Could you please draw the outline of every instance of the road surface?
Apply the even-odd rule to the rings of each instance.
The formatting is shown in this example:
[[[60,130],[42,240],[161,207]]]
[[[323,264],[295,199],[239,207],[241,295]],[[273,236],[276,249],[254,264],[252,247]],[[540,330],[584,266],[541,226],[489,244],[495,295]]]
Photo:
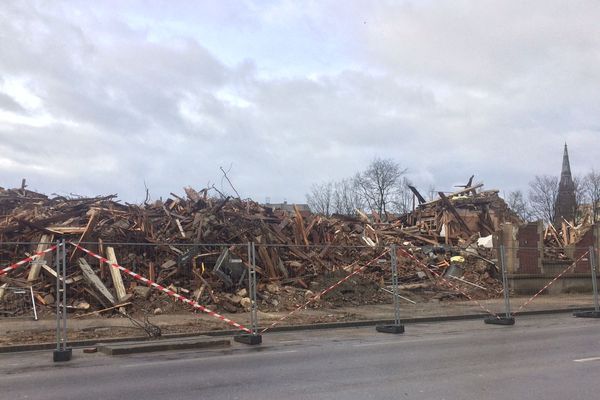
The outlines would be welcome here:
[[[228,349],[159,353],[130,356],[110,357],[99,354],[85,354],[76,349],[71,362],[56,364],[51,361],[51,351],[0,355],[0,399],[145,399],[262,399],[428,399],[521,399],[568,400],[600,398],[600,320],[578,319],[566,314],[520,317],[514,327],[484,325],[482,321],[461,321],[407,325],[405,335],[378,334],[373,328],[359,328],[267,334],[261,347],[250,347],[237,343]]]

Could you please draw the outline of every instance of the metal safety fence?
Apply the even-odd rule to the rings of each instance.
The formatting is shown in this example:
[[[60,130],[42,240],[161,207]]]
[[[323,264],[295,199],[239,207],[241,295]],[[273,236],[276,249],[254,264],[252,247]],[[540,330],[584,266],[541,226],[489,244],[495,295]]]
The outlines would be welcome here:
[[[292,324],[299,325],[306,325],[344,321],[357,317],[356,309],[360,306],[393,302],[393,298],[387,293],[384,282],[392,280],[392,274],[389,248],[376,246],[302,246],[255,244],[260,260],[267,265],[264,273],[267,277],[266,282],[258,287],[258,310],[263,317],[261,335],[276,328]],[[277,264],[284,282],[290,283],[284,287],[268,282],[274,278],[281,280],[274,271]],[[298,258],[303,261],[289,261],[290,255]],[[318,257],[310,256],[318,253]]]
[[[506,248],[501,245],[488,250],[487,258],[459,247],[443,246],[417,249],[406,244],[378,244],[362,246],[292,245],[257,243],[218,244],[69,242],[60,241],[52,243],[0,243],[0,308],[0,316],[29,317],[56,318],[56,340],[55,361],[70,359],[69,341],[138,336],[157,338],[166,334],[190,334],[229,330],[240,343],[260,344],[266,334],[293,326],[346,326],[350,324],[375,324],[379,332],[404,333],[404,323],[449,318],[480,318],[488,324],[512,325],[523,313],[572,309],[577,317],[599,317],[597,274],[598,249],[593,247],[574,247],[558,260],[546,258],[537,248]],[[100,328],[92,322],[98,316],[112,316],[110,323]]]
[[[29,243],[5,243],[0,243],[0,320],[10,318],[30,318],[34,320],[38,320],[38,308],[40,303],[45,304],[45,299],[41,294],[45,291],[37,278],[44,270],[55,271],[49,265],[52,261],[52,253],[54,249],[54,243],[41,242]],[[27,268],[26,274],[17,277],[9,273]],[[53,298],[46,298],[54,302]]]

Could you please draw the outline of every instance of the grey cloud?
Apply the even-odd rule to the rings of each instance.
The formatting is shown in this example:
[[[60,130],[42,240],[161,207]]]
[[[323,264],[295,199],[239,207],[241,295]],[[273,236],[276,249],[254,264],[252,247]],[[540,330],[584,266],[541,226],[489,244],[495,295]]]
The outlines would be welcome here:
[[[16,112],[23,113],[26,111],[21,105],[10,96],[4,93],[0,92],[0,109],[4,109],[4,110]]]
[[[247,198],[300,201],[311,183],[350,176],[376,156],[395,158],[410,171],[412,177],[423,189],[432,183],[446,189],[472,174],[498,188],[524,187],[533,175],[558,171],[563,140],[572,141],[574,168],[588,168],[589,163],[576,161],[579,153],[598,158],[598,37],[592,34],[599,14],[596,6],[526,5],[521,16],[515,2],[421,4],[401,6],[381,2],[366,8],[360,1],[343,10],[344,19],[336,19],[332,3],[313,3],[310,10],[277,26],[276,32],[300,32],[328,43],[313,43],[320,62],[306,59],[307,65],[335,63],[354,56],[352,65],[331,70],[272,75],[263,68],[273,60],[256,58],[254,53],[240,54],[240,63],[226,63],[205,45],[201,35],[153,31],[152,21],[175,23],[204,23],[190,4],[188,16],[154,1],[146,8],[132,2],[124,13],[83,3],[50,5],[11,2],[0,5],[0,75],[4,80],[20,78],[42,102],[39,111],[20,110],[17,99],[0,94],[0,106],[13,115],[25,117],[48,114],[53,120],[41,128],[24,123],[0,121],[1,154],[12,161],[0,170],[2,186],[18,185],[22,174],[44,192],[78,192],[88,195],[117,192],[129,201],[143,200],[145,180],[155,198],[189,185],[221,184],[219,167],[233,165],[230,174],[238,190]],[[204,6],[214,25],[223,24],[224,40],[242,32],[268,34],[260,5],[250,3],[247,16],[231,5],[231,14],[240,26],[227,27],[228,8],[216,2]],[[303,36],[292,38],[285,54],[294,54],[294,62],[303,63],[303,50],[313,44]],[[275,11],[293,16],[301,6],[290,3],[290,9]],[[125,15],[137,15],[147,23],[132,24]],[[343,43],[327,41],[329,33]],[[276,43],[285,43],[288,37],[279,37]]]
[[[378,2],[371,13],[376,22],[368,26],[369,51],[397,71],[429,79],[433,78],[446,82],[451,78],[455,83],[485,87],[502,87],[517,82],[522,76],[570,72],[572,60],[598,48],[600,38],[594,34],[600,9],[597,2],[564,3],[559,1],[503,2],[442,1],[438,2],[413,2],[412,6],[398,7],[386,2]]]

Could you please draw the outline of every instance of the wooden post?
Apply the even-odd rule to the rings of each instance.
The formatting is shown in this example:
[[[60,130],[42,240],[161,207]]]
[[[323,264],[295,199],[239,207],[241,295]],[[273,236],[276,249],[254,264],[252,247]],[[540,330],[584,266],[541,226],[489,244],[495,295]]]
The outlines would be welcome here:
[[[5,294],[6,288],[8,285],[8,283],[4,283],[4,284],[0,286],[0,301],[2,300]]]
[[[125,289],[120,270],[114,267],[109,266],[109,268],[116,294],[118,303],[124,300],[127,294]],[[106,250],[107,257],[112,264],[118,264],[114,249],[113,247],[107,247]]]
[[[149,273],[149,279],[152,281],[156,281],[155,272],[155,267],[154,262],[150,262],[148,263]]]
[[[27,280],[28,282],[32,282],[38,279],[41,270],[43,265],[47,263],[46,257],[50,255],[47,254],[43,254],[33,261],[31,266]],[[51,241],[53,240],[53,236],[49,235],[42,235],[39,243],[37,247],[36,252],[37,253],[41,252],[47,249],[51,246]]]

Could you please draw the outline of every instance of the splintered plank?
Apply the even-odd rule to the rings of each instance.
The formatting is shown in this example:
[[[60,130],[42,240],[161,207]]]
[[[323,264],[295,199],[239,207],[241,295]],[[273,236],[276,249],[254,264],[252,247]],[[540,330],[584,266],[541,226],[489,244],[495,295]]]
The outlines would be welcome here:
[[[111,266],[109,269],[111,275],[117,298],[117,301],[121,302],[126,298],[127,294],[124,285],[120,270]],[[106,250],[107,257],[112,264],[118,264],[115,252],[113,247],[107,247]]]
[[[567,246],[570,242],[569,241],[569,237],[567,225],[563,219],[562,224],[562,230],[561,232],[563,237],[563,241]]]
[[[278,277],[276,271],[276,270],[270,255],[266,247],[258,245],[258,253],[259,257],[263,264],[267,267],[267,271],[270,278],[276,278]]]
[[[176,217],[175,221],[178,228],[182,237],[183,238],[185,239],[186,237],[185,232],[179,219],[177,218]]]
[[[77,243],[77,245],[84,241],[89,232],[92,228],[96,220],[97,215],[97,211],[96,209],[92,209],[90,217],[84,231],[81,235]],[[72,262],[79,249],[78,247],[75,247],[75,249],[72,253],[70,259],[69,257],[69,262]]]
[[[185,191],[187,196],[191,201],[196,202],[200,201],[201,199],[200,195],[199,194],[197,191],[190,187],[185,187],[184,190]]]
[[[472,233],[471,231],[461,216],[460,216],[455,208],[450,201],[445,195],[443,192],[438,192],[439,195],[442,202],[447,208],[451,213],[459,224],[464,230],[467,235],[471,235]]]
[[[401,233],[402,234],[424,242],[438,247],[439,243],[437,241],[429,239],[421,235],[420,235],[402,230]]]
[[[83,274],[85,280],[90,286],[90,288],[94,293],[100,302],[104,307],[110,307],[116,305],[116,302],[114,297],[94,272],[90,265],[83,258],[79,258],[78,263],[81,270]]]
[[[304,223],[303,218],[297,206],[295,205],[294,204],[295,217],[297,230],[300,235],[300,237],[303,242],[307,247],[309,244],[306,232],[304,228]]]
[[[557,231],[556,230],[552,224],[549,224],[548,227],[550,230],[550,232],[560,247],[564,247],[565,245],[565,244],[560,238]]]
[[[279,270],[283,275],[286,279],[289,278],[289,273],[282,260],[277,255],[277,266]]]
[[[156,280],[155,273],[155,266],[153,262],[149,262],[148,265],[149,280],[154,281]]]
[[[52,256],[48,254],[43,254],[36,259],[32,262],[27,281],[30,282],[37,280],[43,265],[47,264],[47,258]],[[36,254],[47,249],[51,246],[50,242],[53,240],[53,236],[47,235],[42,235],[42,236],[36,250]]]
[[[58,235],[68,234],[80,234],[84,233],[86,228],[85,227],[69,226],[49,226],[45,228],[48,231],[53,232]]]

